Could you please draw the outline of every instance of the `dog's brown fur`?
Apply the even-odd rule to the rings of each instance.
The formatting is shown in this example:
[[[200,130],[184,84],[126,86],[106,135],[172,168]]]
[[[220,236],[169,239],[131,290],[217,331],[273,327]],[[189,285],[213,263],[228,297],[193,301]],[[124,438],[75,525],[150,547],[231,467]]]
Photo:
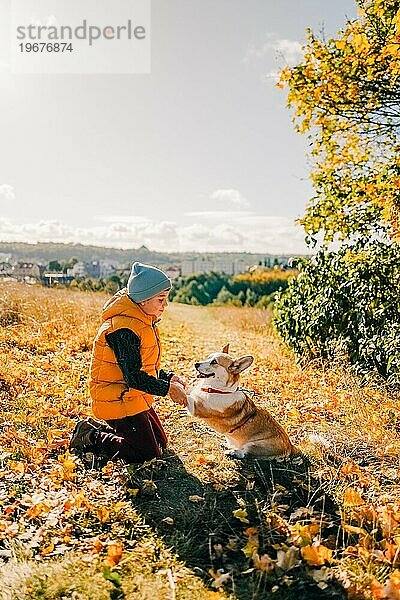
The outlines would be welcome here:
[[[239,391],[226,395],[215,390],[212,394],[208,393],[201,389],[201,383],[193,389],[189,396],[191,400],[188,409],[191,414],[204,420],[210,427],[226,436],[229,443],[235,450],[234,454],[239,457],[250,456],[270,458],[281,457],[286,457],[298,452],[297,448],[292,444],[285,430],[272,416],[266,409],[258,408],[253,401],[245,392]],[[225,389],[231,388],[235,391],[235,385],[239,379],[241,369],[238,365],[246,359],[246,364],[252,361],[252,357],[244,357],[236,360],[227,354],[227,346],[222,353],[216,353],[211,356],[217,365],[226,369],[227,375],[224,384]],[[229,403],[227,397],[231,397],[233,402]]]

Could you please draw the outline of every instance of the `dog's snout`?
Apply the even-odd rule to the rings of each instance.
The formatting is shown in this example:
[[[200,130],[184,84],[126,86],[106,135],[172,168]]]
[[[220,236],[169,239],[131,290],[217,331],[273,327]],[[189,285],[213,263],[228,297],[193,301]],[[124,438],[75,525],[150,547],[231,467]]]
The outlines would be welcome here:
[[[198,363],[197,361],[194,366],[195,366],[195,367],[197,370],[200,365],[199,361]]]

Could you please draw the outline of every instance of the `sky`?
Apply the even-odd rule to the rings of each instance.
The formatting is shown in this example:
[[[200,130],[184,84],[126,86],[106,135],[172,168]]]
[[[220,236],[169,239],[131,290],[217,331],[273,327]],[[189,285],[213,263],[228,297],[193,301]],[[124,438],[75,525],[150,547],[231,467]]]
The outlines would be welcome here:
[[[3,54],[6,33],[4,8],[9,0],[0,0],[0,240],[75,242],[123,248],[147,247],[162,251],[242,251],[279,254],[306,252],[303,229],[294,222],[302,215],[313,192],[308,176],[308,140],[295,132],[285,92],[276,87],[276,72],[285,65],[299,62],[308,27],[332,36],[349,19],[357,14],[353,0],[151,0],[151,72],[147,74],[12,74]]]

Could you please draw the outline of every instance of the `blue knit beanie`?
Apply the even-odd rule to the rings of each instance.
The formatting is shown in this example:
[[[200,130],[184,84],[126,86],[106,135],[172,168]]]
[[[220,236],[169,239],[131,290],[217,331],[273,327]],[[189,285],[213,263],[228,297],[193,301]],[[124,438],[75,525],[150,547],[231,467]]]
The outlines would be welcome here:
[[[164,272],[157,268],[152,266],[143,264],[139,262],[135,262],[132,267],[130,276],[128,280],[127,287],[129,297],[136,303],[147,300],[163,291],[168,291],[171,287],[171,281]]]

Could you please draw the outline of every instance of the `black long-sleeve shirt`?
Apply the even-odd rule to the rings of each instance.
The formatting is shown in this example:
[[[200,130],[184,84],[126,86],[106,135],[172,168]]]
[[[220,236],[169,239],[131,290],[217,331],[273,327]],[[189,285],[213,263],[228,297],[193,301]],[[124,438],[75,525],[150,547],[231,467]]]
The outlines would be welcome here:
[[[142,361],[140,353],[140,338],[131,330],[126,328],[122,328],[106,335],[106,340],[114,352],[118,363],[122,371],[125,380],[128,386],[153,395],[164,396],[168,393],[170,385],[170,380],[174,373],[160,370],[158,378],[151,375],[142,370]]]

